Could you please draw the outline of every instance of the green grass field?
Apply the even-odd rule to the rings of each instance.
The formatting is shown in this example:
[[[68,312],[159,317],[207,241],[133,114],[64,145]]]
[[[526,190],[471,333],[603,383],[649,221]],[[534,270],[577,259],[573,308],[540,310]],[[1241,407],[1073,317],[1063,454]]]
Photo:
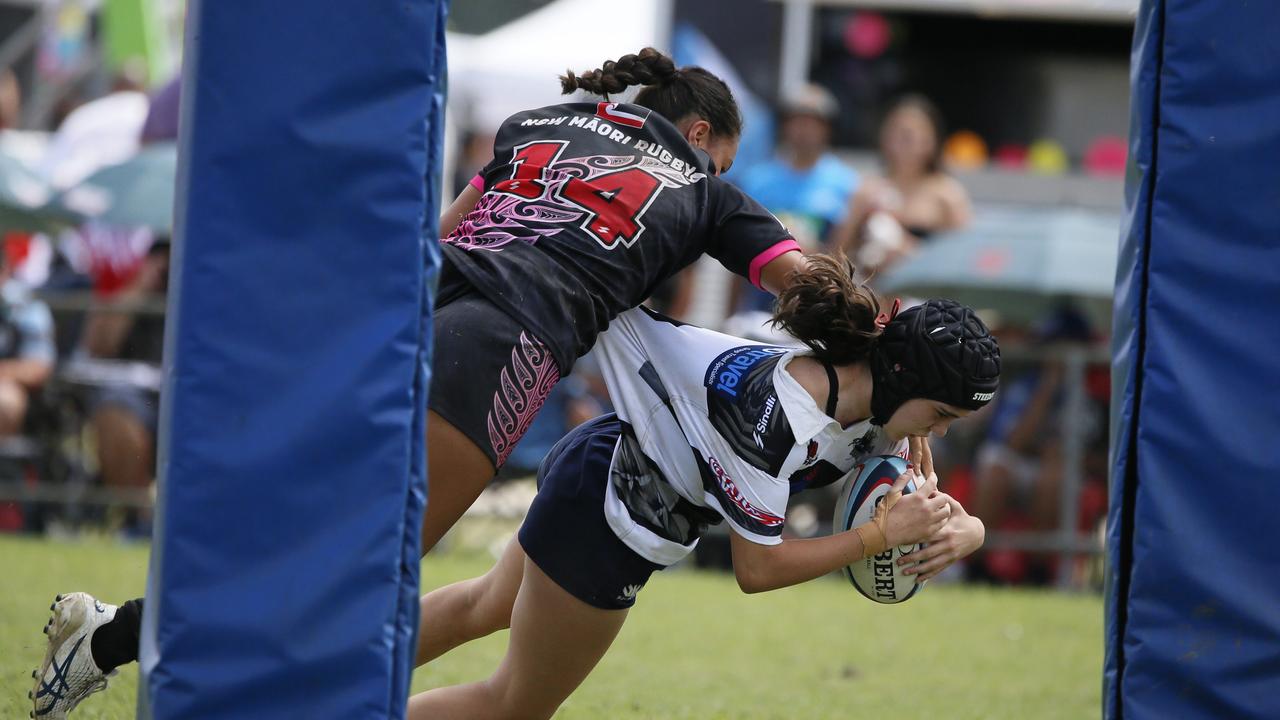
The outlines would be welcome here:
[[[657,575],[645,589],[615,645],[583,687],[564,704],[558,718],[583,720],[649,718],[803,719],[853,717],[1040,720],[1089,718],[1098,716],[1102,651],[1102,605],[1097,596],[935,585],[902,607],[881,607],[863,599],[841,581],[830,580],[757,596],[742,595],[729,575],[679,570]],[[26,718],[30,672],[43,654],[43,627],[54,594],[81,588],[113,603],[141,593],[148,555],[144,547],[123,547],[107,541],[52,542],[0,538],[0,718]],[[505,648],[505,632],[457,650],[415,674],[414,691],[483,677],[493,669]],[[120,720],[133,717],[137,672],[131,666],[121,672],[107,692],[88,699],[73,718]],[[428,588],[478,574],[489,567],[486,558],[444,555],[424,563],[424,583]]]

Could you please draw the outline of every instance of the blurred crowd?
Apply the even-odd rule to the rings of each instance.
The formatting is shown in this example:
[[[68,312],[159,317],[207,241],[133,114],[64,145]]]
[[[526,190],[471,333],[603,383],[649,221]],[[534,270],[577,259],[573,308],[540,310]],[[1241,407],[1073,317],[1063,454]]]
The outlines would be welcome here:
[[[164,221],[135,224],[70,219],[42,227],[9,215],[0,224],[3,246],[0,261],[0,483],[7,503],[0,503],[0,529],[37,531],[103,505],[76,506],[68,498],[106,489],[125,504],[99,517],[114,534],[141,538],[150,535],[149,499],[153,486],[170,228]],[[135,69],[126,66],[100,96],[70,103],[54,115],[54,126],[45,131],[11,129],[23,102],[10,73],[0,74],[0,151],[6,161],[8,187],[16,187],[14,177],[30,178],[66,204],[94,205],[94,194],[119,190],[96,180],[100,171],[128,164],[144,147],[169,144],[176,138],[179,86],[176,78],[147,94]],[[43,488],[65,489],[58,502],[38,502]]]

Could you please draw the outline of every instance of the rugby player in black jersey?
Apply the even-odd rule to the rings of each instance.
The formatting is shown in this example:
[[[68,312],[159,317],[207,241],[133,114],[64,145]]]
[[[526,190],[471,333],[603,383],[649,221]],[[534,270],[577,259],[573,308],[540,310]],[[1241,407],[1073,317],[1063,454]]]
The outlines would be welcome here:
[[[589,72],[562,76],[563,91],[587,90],[606,99],[552,106],[513,115],[497,132],[493,158],[445,213],[442,222],[444,266],[434,319],[435,345],[427,427],[429,490],[421,547],[427,552],[475,500],[529,426],[552,387],[594,343],[616,314],[639,305],[663,282],[707,254],[757,285],[777,293],[790,272],[805,265],[794,238],[774,216],[718,175],[732,166],[743,122],[726,83],[699,67],[676,68],[669,58],[650,47]],[[635,85],[644,85],[631,103],[610,102],[607,97]]]

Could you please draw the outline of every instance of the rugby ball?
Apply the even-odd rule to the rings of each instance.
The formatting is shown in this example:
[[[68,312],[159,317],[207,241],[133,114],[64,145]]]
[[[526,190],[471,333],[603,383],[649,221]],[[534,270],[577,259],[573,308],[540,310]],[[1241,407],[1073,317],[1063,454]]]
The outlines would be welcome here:
[[[850,472],[836,509],[834,528],[837,532],[850,530],[870,521],[876,509],[894,482],[907,468],[907,461],[899,457],[886,455],[868,458]],[[916,581],[916,576],[903,574],[896,560],[925,547],[921,544],[890,547],[878,555],[862,559],[844,568],[844,575],[861,594],[874,601],[886,604],[900,603],[913,597],[921,587]],[[905,496],[917,488],[913,479],[908,481],[903,491]]]

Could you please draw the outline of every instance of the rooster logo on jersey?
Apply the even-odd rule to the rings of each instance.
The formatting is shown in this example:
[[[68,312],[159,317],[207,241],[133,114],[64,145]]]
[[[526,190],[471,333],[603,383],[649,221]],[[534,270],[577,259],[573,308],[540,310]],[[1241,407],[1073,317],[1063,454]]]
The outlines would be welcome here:
[[[850,450],[851,456],[856,457],[868,454],[871,450],[875,439],[876,432],[874,428],[867,431],[864,435],[850,442]]]

